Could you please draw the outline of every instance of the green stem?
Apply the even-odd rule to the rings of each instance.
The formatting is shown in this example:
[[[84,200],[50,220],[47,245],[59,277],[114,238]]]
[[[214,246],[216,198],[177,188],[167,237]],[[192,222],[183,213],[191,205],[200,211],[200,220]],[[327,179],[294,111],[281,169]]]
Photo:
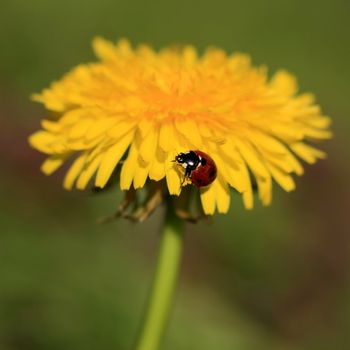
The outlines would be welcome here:
[[[173,296],[176,285],[179,267],[181,259],[183,242],[183,232],[182,221],[176,216],[172,207],[168,202],[169,207],[167,213],[162,234],[156,270],[152,287],[148,302],[148,304],[136,345],[135,350],[157,350],[165,330],[169,314],[172,304]]]

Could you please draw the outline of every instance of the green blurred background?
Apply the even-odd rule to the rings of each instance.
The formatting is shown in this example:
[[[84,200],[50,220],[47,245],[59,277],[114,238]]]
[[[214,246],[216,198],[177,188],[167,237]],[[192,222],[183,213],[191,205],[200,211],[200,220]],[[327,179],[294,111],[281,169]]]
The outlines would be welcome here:
[[[97,225],[97,219],[113,211],[121,197],[116,189],[104,194],[65,192],[62,188],[62,171],[47,178],[38,171],[44,156],[28,147],[26,137],[39,127],[39,120],[46,114],[42,107],[29,101],[29,94],[40,90],[76,64],[94,60],[89,42],[97,34],[113,40],[126,36],[134,43],[149,42],[157,48],[172,43],[192,43],[202,50],[208,45],[220,46],[229,51],[243,51],[251,54],[255,64],[267,64],[271,72],[283,66],[298,76],[302,91],[314,91],[325,113],[333,118],[335,138],[321,146],[329,155],[328,159],[306,169],[306,174],[297,180],[297,191],[288,195],[275,186],[273,206],[263,209],[259,203],[252,212],[244,211],[240,197],[234,197],[229,215],[214,217],[211,224],[187,225],[185,253],[175,307],[163,347],[168,350],[331,349],[350,349],[350,286],[349,282],[350,222],[349,151],[350,113],[348,81],[350,77],[349,24],[350,3],[345,0],[322,1],[260,0],[233,1],[136,1],[0,0],[0,90],[1,162],[0,185],[0,350],[85,349],[129,349],[136,333],[152,276],[162,215],[160,210],[146,224],[138,225],[120,221],[107,225]]]

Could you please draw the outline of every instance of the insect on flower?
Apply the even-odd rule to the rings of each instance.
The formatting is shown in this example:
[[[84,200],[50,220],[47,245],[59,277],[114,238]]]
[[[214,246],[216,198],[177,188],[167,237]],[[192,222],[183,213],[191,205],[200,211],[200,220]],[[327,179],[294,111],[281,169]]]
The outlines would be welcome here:
[[[185,169],[185,175],[182,184],[183,184],[186,178],[189,178],[194,185],[199,188],[207,186],[211,184],[216,178],[217,174],[217,170],[216,165],[213,159],[207,154],[198,150],[194,151],[192,150],[185,153],[178,154],[175,158],[175,162],[180,165]]]

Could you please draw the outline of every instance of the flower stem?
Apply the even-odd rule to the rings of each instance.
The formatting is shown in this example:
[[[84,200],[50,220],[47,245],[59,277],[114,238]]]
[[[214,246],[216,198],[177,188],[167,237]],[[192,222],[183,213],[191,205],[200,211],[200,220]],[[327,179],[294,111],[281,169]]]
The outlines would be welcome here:
[[[168,207],[160,244],[159,252],[156,270],[147,308],[136,344],[135,350],[157,350],[165,330],[172,303],[173,296],[176,285],[178,272],[182,253],[183,239],[183,222],[175,215],[173,207],[168,202]]]

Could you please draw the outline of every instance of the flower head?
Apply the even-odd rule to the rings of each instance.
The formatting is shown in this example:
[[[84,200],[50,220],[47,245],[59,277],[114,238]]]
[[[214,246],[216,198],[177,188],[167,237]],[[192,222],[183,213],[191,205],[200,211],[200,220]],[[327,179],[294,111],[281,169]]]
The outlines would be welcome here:
[[[168,192],[172,195],[180,195],[182,188],[181,184],[183,173],[172,161],[178,153],[198,149],[210,155],[215,161],[218,171],[217,178],[212,185],[199,191],[203,209],[206,214],[213,214],[216,208],[221,213],[227,212],[230,204],[230,186],[242,194],[245,207],[249,209],[253,207],[252,181],[257,184],[260,199],[265,206],[271,202],[273,180],[288,192],[296,187],[291,174],[301,175],[304,170],[298,159],[311,163],[326,156],[323,152],[309,145],[309,141],[328,139],[332,136],[328,128],[331,119],[322,115],[311,94],[297,94],[297,80],[285,71],[279,71],[268,80],[266,67],[252,67],[249,56],[242,54],[227,55],[220,49],[210,48],[200,57],[192,46],[166,48],[157,52],[145,44],[133,49],[127,40],[120,40],[116,45],[97,37],[93,42],[94,50],[101,62],[80,65],[40,94],[34,95],[34,100],[43,103],[53,116],[42,121],[42,129],[30,136],[30,145],[49,156],[42,166],[44,174],[51,174],[70,158],[74,159],[64,179],[64,187],[70,190],[73,186],[84,190],[90,181],[94,181],[95,186],[103,188],[120,162],[120,189],[125,190],[142,188],[150,180],[159,181],[166,178]]]

